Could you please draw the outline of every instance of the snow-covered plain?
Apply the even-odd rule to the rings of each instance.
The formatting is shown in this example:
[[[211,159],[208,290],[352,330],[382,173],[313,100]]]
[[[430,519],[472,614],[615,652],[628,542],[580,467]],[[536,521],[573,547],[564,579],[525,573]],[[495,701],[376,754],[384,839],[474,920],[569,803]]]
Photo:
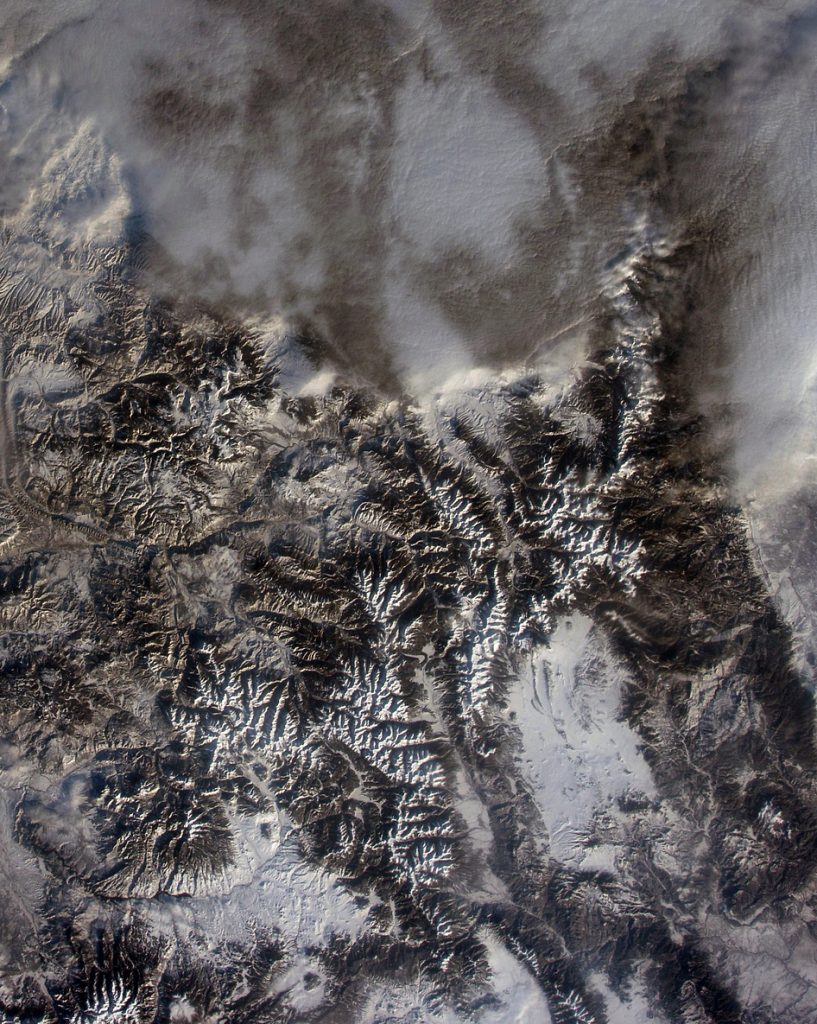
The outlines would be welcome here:
[[[615,808],[616,801],[627,796],[654,798],[656,789],[636,736],[622,719],[622,696],[627,677],[611,655],[604,639],[587,617],[577,614],[559,621],[546,648],[535,653],[527,672],[515,681],[510,691],[508,711],[520,733],[519,759],[548,832],[551,854],[561,862],[586,869],[615,870],[615,847],[591,843],[595,814],[603,815]]]

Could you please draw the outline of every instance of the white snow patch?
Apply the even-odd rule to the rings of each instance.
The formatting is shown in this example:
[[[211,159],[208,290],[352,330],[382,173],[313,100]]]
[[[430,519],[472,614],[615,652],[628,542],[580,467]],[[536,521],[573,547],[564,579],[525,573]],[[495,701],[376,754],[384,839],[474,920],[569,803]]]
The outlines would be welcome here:
[[[651,772],[639,748],[638,738],[620,717],[624,678],[604,638],[587,616],[576,614],[560,619],[547,647],[533,653],[527,672],[521,673],[509,695],[508,709],[520,733],[519,764],[549,833],[552,856],[576,867],[611,867],[614,851],[596,847],[584,848],[583,840],[597,815],[631,790],[649,796],[656,794]]]
[[[364,1024],[535,1024],[551,1024],[552,1020],[546,998],[532,974],[512,955],[492,932],[484,928],[479,934],[488,954],[490,976],[485,979],[485,991],[493,996],[491,1004],[472,1011],[461,1013],[446,1005],[435,1007],[429,1004],[429,989],[422,978],[400,985],[381,985],[371,989],[358,1019]]]
[[[604,998],[608,1024],[666,1024],[666,1018],[650,1002],[646,994],[640,986],[634,986],[628,994],[628,998],[624,1002],[610,987],[602,974],[590,975],[589,982]]]
[[[180,900],[144,901],[143,910],[159,931],[189,940],[207,941],[214,945],[224,941],[246,939],[250,928],[278,932],[295,953],[328,943],[335,936],[358,937],[365,929],[368,905],[358,905],[350,894],[327,872],[307,863],[300,852],[295,835],[282,815],[280,830],[270,829],[266,837],[256,830],[250,842],[252,823],[248,818],[243,838],[239,838],[240,864],[236,874],[242,878],[227,891],[216,896],[188,897]]]
[[[296,1014],[308,1013],[318,1008],[326,999],[326,978],[316,961],[306,956],[302,955],[297,957],[290,968],[276,979],[270,991],[270,995],[283,997],[283,1002]]]
[[[551,1017],[546,998],[535,978],[507,949],[496,936],[484,930],[479,934],[488,952],[493,993],[502,1004],[497,1008],[482,1011],[477,1018],[478,1024],[531,1024],[551,1024]]]
[[[173,1000],[170,1007],[170,1019],[173,1024],[192,1024],[196,1019],[198,1012],[194,1006],[188,1001],[186,997],[181,997]]]

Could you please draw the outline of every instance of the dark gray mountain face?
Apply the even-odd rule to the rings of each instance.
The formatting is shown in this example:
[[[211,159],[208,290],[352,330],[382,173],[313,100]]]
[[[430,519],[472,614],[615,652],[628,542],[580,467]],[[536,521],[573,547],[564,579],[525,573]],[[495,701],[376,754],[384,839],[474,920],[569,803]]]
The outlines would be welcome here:
[[[582,142],[578,189],[610,191],[628,205],[626,238],[602,270],[581,360],[557,380],[533,363],[454,383],[426,402],[355,378],[321,325],[236,316],[222,305],[156,297],[142,275],[158,254],[122,167],[93,133],[78,134],[5,231],[0,257],[3,446],[0,509],[0,1017],[3,1022],[440,1022],[592,1024],[806,1024],[817,1019],[815,708],[794,631],[757,556],[744,509],[731,496],[715,417],[696,392],[719,343],[719,307],[741,260],[735,211],[694,202],[692,145],[714,89],[733,90],[741,64],[705,64],[646,101],[625,104],[608,135]],[[53,213],[113,195],[119,206],[87,237]],[[781,521],[781,547],[798,526]]]

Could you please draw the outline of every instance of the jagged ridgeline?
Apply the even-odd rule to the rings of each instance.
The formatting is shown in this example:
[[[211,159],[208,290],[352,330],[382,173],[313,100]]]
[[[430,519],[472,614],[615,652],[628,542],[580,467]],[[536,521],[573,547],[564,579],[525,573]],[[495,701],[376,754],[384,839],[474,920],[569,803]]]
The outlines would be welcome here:
[[[704,207],[693,217],[682,142],[712,80],[728,83],[729,67],[719,65],[648,104],[627,106],[609,139],[581,143],[588,178],[604,166],[629,201],[628,241],[606,269],[582,363],[558,384],[524,366],[420,404],[335,375],[320,333],[154,299],[140,287],[139,264],[152,257],[119,163],[92,134],[80,134],[2,240],[2,547],[0,551],[0,776],[3,828],[0,873],[0,1020],[12,1022],[546,1021],[591,1024],[647,1019],[688,1024],[807,1024],[817,997],[803,962],[813,957],[811,875],[817,851],[812,700],[791,665],[791,637],[754,565],[741,512],[731,504],[708,421],[696,410],[690,368],[712,342],[713,267],[734,252],[734,222]],[[121,236],[67,245],[50,211],[111,194],[118,196]],[[766,981],[752,986],[758,956]]]

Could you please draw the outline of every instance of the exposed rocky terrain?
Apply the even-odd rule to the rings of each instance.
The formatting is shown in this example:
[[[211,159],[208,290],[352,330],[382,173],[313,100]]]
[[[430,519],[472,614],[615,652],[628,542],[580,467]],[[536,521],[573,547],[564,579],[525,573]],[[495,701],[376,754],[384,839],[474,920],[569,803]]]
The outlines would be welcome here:
[[[75,126],[43,167],[25,203],[6,218],[0,251],[2,458],[0,514],[0,1017],[3,1022],[541,1022],[557,1024],[808,1024],[817,1018],[817,760],[807,627],[790,620],[728,483],[717,427],[695,396],[695,362],[706,345],[714,269],[732,252],[728,211],[690,216],[680,149],[715,71],[707,64],[651,102],[626,105],[608,138],[581,142],[588,183],[601,166],[626,204],[621,244],[598,280],[583,357],[554,378],[530,361],[451,383],[428,400],[369,382],[338,363],[331,339],[317,323],[233,314],[217,304],[159,296],[142,275],[159,258],[123,163],[91,125]],[[799,552],[796,519],[779,527]]]

